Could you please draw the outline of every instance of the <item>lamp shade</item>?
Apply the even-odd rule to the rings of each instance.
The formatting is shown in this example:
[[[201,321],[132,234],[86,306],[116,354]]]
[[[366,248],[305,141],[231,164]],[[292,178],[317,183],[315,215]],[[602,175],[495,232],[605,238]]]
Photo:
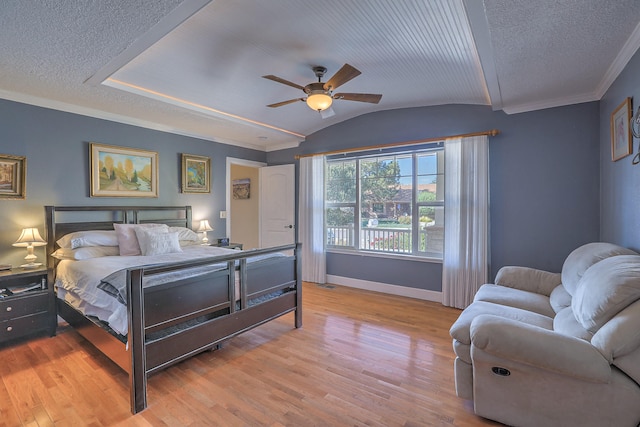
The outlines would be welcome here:
[[[322,111],[328,109],[332,104],[332,97],[324,91],[314,91],[310,94],[309,94],[306,100],[307,105],[312,109],[318,111]]]
[[[16,242],[11,245],[18,247],[26,247],[27,251],[27,255],[25,259],[27,263],[20,266],[24,268],[35,268],[41,266],[41,263],[36,263],[37,256],[34,253],[34,246],[42,246],[46,245],[46,241],[41,236],[37,228],[24,228],[22,231],[20,236]]]
[[[11,245],[18,247],[38,246],[42,246],[46,245],[46,241],[42,238],[37,228],[24,228],[22,231],[20,236],[16,242]]]
[[[208,221],[209,220],[201,220],[200,223],[199,227],[197,231],[198,232],[203,232],[212,231],[213,229],[210,225]]]

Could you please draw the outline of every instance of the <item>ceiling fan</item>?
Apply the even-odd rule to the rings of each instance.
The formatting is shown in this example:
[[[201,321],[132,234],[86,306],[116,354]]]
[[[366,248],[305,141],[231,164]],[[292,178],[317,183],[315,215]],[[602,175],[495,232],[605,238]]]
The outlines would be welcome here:
[[[334,99],[364,102],[377,104],[383,95],[379,94],[349,93],[332,93],[335,89],[361,74],[361,72],[354,67],[348,64],[344,64],[327,82],[322,83],[322,79],[328,69],[319,65],[312,68],[318,80],[303,87],[297,84],[273,75],[266,75],[261,77],[302,90],[307,95],[306,98],[296,98],[268,105],[267,106],[273,108],[282,106],[299,101],[304,101],[311,109],[322,112],[330,108]],[[322,116],[327,117],[334,114]]]

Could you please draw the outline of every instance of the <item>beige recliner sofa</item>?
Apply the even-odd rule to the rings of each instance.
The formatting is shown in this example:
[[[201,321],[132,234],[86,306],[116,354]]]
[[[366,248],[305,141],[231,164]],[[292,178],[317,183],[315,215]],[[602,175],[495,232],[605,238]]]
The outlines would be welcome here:
[[[521,267],[504,267],[497,274],[495,283],[481,286],[472,304],[463,311],[450,330],[455,354],[455,383],[458,396],[473,401],[475,414],[513,426],[639,426],[640,417],[640,255],[626,248],[606,243],[590,243],[573,251],[564,262],[561,274]]]

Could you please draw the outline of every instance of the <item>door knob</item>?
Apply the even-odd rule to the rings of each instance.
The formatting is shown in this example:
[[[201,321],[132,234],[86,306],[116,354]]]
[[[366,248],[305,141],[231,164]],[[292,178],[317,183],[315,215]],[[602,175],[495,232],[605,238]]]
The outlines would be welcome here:
[[[292,229],[293,227],[293,225],[289,224],[291,225],[285,225],[284,228],[287,228]]]

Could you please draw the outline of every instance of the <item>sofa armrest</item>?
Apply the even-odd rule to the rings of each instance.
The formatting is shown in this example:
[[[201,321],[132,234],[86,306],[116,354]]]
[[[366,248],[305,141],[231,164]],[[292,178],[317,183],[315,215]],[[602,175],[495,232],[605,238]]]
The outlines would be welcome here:
[[[609,382],[611,378],[611,368],[609,363],[598,350],[588,342],[577,338],[565,335],[517,321],[493,315],[480,315],[471,323],[471,356],[473,360],[476,349],[501,359],[531,366],[558,374],[563,375],[590,382],[605,383]]]
[[[505,266],[500,269],[497,274],[495,280],[495,284],[518,289],[548,296],[550,295],[554,288],[561,284],[561,274],[526,267],[512,266]]]

